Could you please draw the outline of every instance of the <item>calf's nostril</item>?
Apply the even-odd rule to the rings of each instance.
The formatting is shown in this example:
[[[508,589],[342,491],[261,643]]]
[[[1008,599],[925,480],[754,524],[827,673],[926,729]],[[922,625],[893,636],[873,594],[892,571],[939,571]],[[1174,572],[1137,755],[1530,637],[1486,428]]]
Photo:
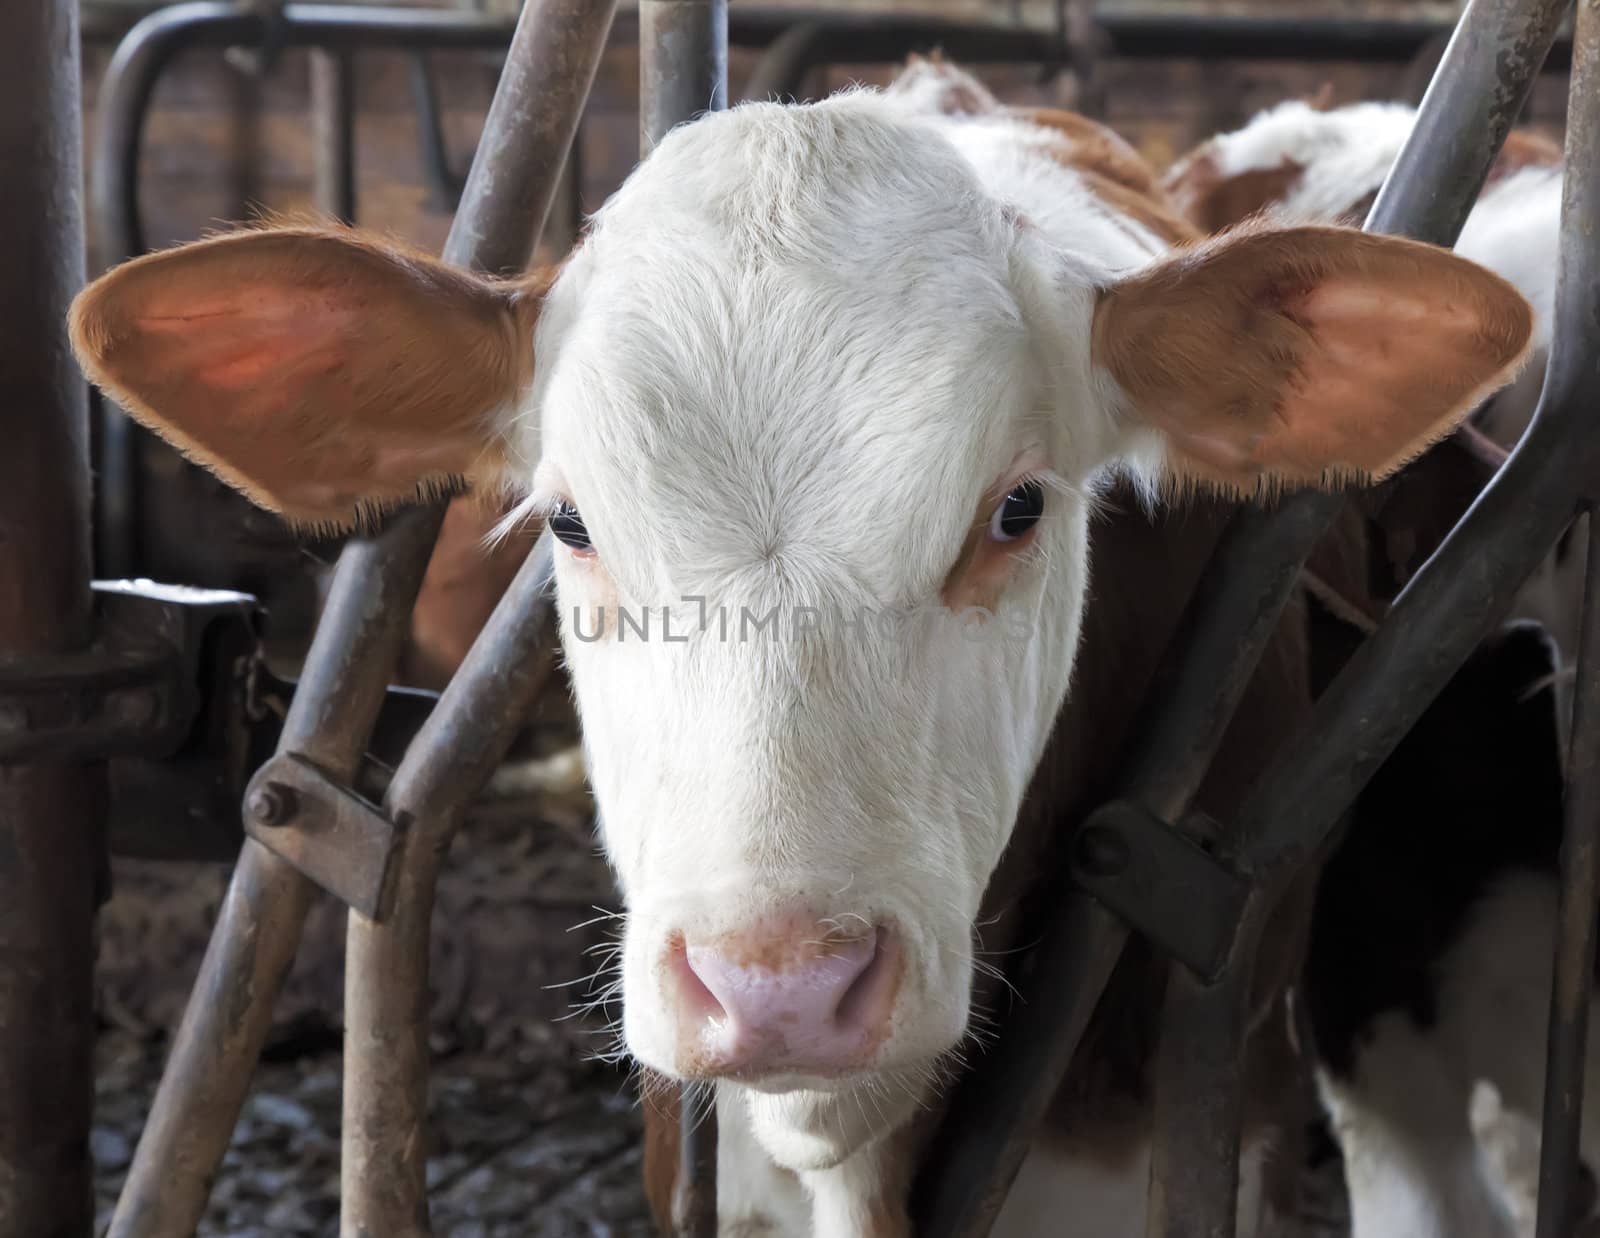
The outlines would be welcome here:
[[[834,1013],[834,1019],[837,1024],[858,1027],[873,1027],[886,1020],[892,1007],[897,976],[898,954],[894,939],[880,932],[874,934],[864,966],[846,988]]]
[[[696,968],[692,950],[679,938],[669,945],[668,966],[675,991],[675,999],[682,1013],[698,1019],[725,1017],[727,1012],[721,1001]]]
[[[849,939],[830,934],[819,940],[810,927],[786,924],[781,931],[726,936],[712,944],[671,944],[672,994],[684,1043],[692,1058],[716,1070],[806,1068],[830,1069],[845,1066],[871,1050],[888,1026],[898,983],[898,951],[892,935],[875,930]]]

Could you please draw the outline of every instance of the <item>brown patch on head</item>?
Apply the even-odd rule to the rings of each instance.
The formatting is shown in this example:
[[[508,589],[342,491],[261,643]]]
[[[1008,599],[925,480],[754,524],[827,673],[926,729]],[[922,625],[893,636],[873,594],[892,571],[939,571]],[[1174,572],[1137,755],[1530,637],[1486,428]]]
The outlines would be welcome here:
[[[1350,476],[1384,476],[1434,441],[1515,370],[1531,336],[1532,311],[1515,289],[1492,273],[1436,247],[1333,227],[1238,232],[1152,267],[1102,293],[1093,326],[1093,357],[1122,387],[1136,416],[1165,434],[1186,476],[1248,493],[1283,483],[1325,485]]]
[[[1560,144],[1547,136],[1530,130],[1518,129],[1508,134],[1487,176],[1485,188],[1492,186],[1527,168],[1559,168],[1563,162],[1563,150]]]
[[[1116,214],[1138,223],[1166,244],[1174,247],[1189,244],[1201,239],[1201,233],[1187,220],[1170,207],[1157,191],[1142,193],[1119,183],[1110,181],[1093,172],[1080,173],[1083,184]]]
[[[1168,245],[1180,245],[1198,239],[1198,234],[1171,206],[1158,186],[1152,169],[1132,146],[1106,127],[1067,111],[1042,109],[1011,109],[1012,116],[1044,129],[1052,138],[1047,151],[1053,161],[1078,173],[1084,185],[1117,216],[1132,219]]]
[[[1050,108],[1014,108],[1009,113],[1017,118],[1053,132],[1062,140],[1058,161],[1077,170],[1094,173],[1106,180],[1142,194],[1158,194],[1155,174],[1137,150],[1109,128],[1074,113]]]
[[[500,442],[489,419],[531,381],[532,326],[549,277],[514,283],[488,280],[390,242],[342,228],[286,227],[232,233],[125,263],[93,283],[74,302],[69,325],[75,352],[88,375],[139,420],[260,504],[302,524],[347,528],[363,511],[405,501],[460,478],[492,478],[500,467]]]
[[[1209,144],[1176,165],[1165,180],[1163,187],[1174,206],[1203,233],[1215,234],[1249,219],[1274,206],[1281,205],[1301,182],[1305,169],[1303,165],[1285,156],[1277,167],[1249,170],[1225,176],[1219,171],[1213,149]]]

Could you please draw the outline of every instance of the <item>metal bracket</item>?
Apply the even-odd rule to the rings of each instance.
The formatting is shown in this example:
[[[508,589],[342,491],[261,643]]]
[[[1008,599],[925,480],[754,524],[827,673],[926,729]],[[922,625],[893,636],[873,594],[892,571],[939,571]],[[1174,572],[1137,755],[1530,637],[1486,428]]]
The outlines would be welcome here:
[[[1195,840],[1216,837],[1215,825],[1206,817],[1193,813],[1177,828],[1129,801],[1112,801],[1091,814],[1072,843],[1071,870],[1075,881],[1140,933],[1207,983],[1214,983],[1225,970],[1252,887],[1248,878],[1228,866]]]
[[[263,19],[262,34],[255,46],[238,45],[224,49],[224,59],[235,68],[254,77],[261,77],[272,70],[285,46],[288,20],[284,11],[285,0],[246,0],[241,6],[242,11],[256,13]]]
[[[197,678],[202,650],[212,625],[220,621],[252,624],[255,602],[248,594],[160,585],[147,581],[95,581],[96,642],[85,651],[0,665],[0,763],[38,760],[77,761],[120,756],[164,757],[181,746],[201,705]]]
[[[380,919],[387,906],[389,877],[406,822],[390,820],[378,807],[336,782],[310,761],[292,752],[272,758],[252,778],[244,799],[245,832],[323,888],[371,919]]]

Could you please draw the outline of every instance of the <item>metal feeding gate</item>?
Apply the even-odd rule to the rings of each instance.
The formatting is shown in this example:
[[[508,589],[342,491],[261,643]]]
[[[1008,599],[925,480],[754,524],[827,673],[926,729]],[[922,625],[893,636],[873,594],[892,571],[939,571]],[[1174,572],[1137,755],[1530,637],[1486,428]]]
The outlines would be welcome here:
[[[1311,492],[1235,515],[1146,700],[1116,798],[1081,822],[1045,935],[1015,977],[1024,1013],[961,1081],[912,1195],[917,1233],[937,1238],[985,1234],[1130,932],[1138,931],[1173,957],[1158,1057],[1149,1233],[1153,1238],[1228,1238],[1234,1230],[1247,988],[1266,910],[1494,623],[1600,482],[1600,255],[1600,0],[1580,0],[1574,36],[1556,331],[1540,410],[1516,451],[1316,704],[1309,732],[1287,745],[1207,851],[1188,843],[1190,802],[1307,555],[1344,500]],[[245,798],[246,841],[113,1221],[112,1238],[180,1238],[197,1228],[318,885],[349,903],[341,1233],[401,1238],[428,1233],[425,1179],[427,943],[435,880],[451,837],[546,681],[550,550],[542,539],[407,751],[379,806],[353,788],[443,513],[436,505],[403,512],[376,537],[348,544],[273,757],[255,774]],[[0,1093],[11,1116],[0,1129],[0,1233],[27,1237],[86,1234],[90,925],[108,756],[148,748],[194,704],[163,694],[198,628],[231,614],[229,598],[129,597],[103,590],[91,611],[85,391],[66,354],[62,318],[83,276],[75,2],[11,5],[0,51],[0,116],[50,116],[39,134],[11,143],[0,203],[18,276],[0,280],[6,398],[0,415],[0,819]],[[532,0],[521,14],[444,257],[486,271],[520,270],[532,252],[611,26],[616,0]],[[1452,244],[1558,32],[1567,0],[1471,0],[1424,100],[1417,126],[1368,217],[1368,229]],[[1539,1238],[1571,1232],[1600,857],[1600,537],[1591,534],[1568,785],[1540,1183]],[[642,147],[682,119],[726,102],[726,0],[641,0]],[[675,1214],[683,1234],[715,1232],[715,1123],[685,1124]],[[1178,916],[1144,892],[1155,871],[1195,891]],[[773,71],[792,73],[807,39],[787,43]]]

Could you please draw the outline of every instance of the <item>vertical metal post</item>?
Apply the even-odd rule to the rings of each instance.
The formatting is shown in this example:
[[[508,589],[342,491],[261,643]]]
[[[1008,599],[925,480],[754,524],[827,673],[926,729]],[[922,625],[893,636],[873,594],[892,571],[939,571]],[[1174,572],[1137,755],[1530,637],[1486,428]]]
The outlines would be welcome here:
[[[254,840],[246,839],[108,1232],[108,1238],[186,1238],[196,1230],[247,1091],[254,1066],[270,1026],[274,1002],[291,965],[315,889],[299,871]],[[435,507],[408,512],[375,540],[352,541],[341,556],[331,592],[280,739],[280,751],[301,753],[340,781],[352,778],[383,698],[386,682],[406,633],[407,621],[443,511]]]
[[[1156,1065],[1155,1125],[1146,1238],[1233,1238],[1236,1226],[1243,1063],[1256,951],[1269,900],[1257,897],[1255,913],[1243,930],[1222,981],[1208,988],[1176,964],[1171,966]],[[1552,43],[1566,4],[1563,0],[1470,0],[1422,103],[1414,129],[1379,194],[1366,225],[1370,231],[1397,233],[1452,245],[1511,126],[1522,107]],[[1300,507],[1326,513],[1323,524],[1338,510],[1339,496],[1307,495],[1287,503],[1289,517]],[[1242,815],[1225,847],[1238,845],[1248,828]]]
[[[522,725],[549,663],[538,655],[546,632],[540,618],[548,604],[549,538],[535,547],[396,773],[385,804],[391,820],[408,823],[397,864],[391,912],[380,922],[351,911],[347,925],[345,1074],[341,1170],[341,1230],[343,1234],[422,1238],[430,1232],[426,1191],[428,941],[438,869],[467,807]],[[494,270],[519,270],[527,264],[546,219],[611,26],[616,0],[536,0],[525,7],[464,189],[463,206],[444,249],[447,260]]]
[[[640,105],[640,151],[645,157],[672,127],[707,112],[726,109],[728,100],[727,75],[728,24],[726,0],[639,0]]]
[[[314,890],[307,878],[265,848],[246,841],[107,1238],[185,1238],[196,1229],[270,1023],[272,1007],[294,954]],[[491,271],[524,266],[554,194],[557,171],[608,31],[615,0],[537,0],[524,10],[480,145],[478,159],[445,248],[447,260]],[[342,554],[329,599],[280,741],[280,752],[298,752],[341,781],[351,778],[376,716],[445,509],[441,503],[403,514],[378,539],[353,541]]]
[[[1582,627],[1565,798],[1558,923],[1548,1033],[1536,1238],[1571,1238],[1580,1219],[1576,1214],[1589,1007],[1593,997],[1597,907],[1600,903],[1600,526],[1591,500]],[[1600,0],[1580,0],[1577,9],[1565,150],[1566,167],[1557,298],[1557,326],[1549,369],[1556,374],[1572,363],[1585,369],[1590,383],[1600,371],[1592,346],[1600,325],[1600,260],[1593,224],[1600,205],[1600,61]]]
[[[310,90],[313,125],[314,195],[318,211],[348,223],[354,223],[356,212],[356,188],[354,134],[355,95],[354,55],[351,51],[314,48],[309,51]]]
[[[395,873],[392,911],[380,922],[351,911],[347,936],[345,1076],[341,1170],[343,1234],[418,1238],[429,1233],[425,1180],[429,931],[439,868],[473,795],[487,781],[525,719],[553,664],[553,651],[545,646],[550,599],[551,538],[547,534],[536,544],[396,772],[384,804],[390,820],[409,824]]]
[[[727,0],[640,0],[640,154],[643,159],[673,127],[710,111],[724,110],[728,102],[727,69],[728,27]],[[717,1129],[714,1103],[708,1114],[698,1112],[694,1085],[684,1084],[679,1093],[679,1161],[673,1196],[673,1224],[681,1238],[714,1238],[716,1231],[716,1191]]]
[[[1600,529],[1590,528],[1577,688],[1574,705],[1574,728],[1567,773],[1557,936],[1549,1014],[1536,1238],[1571,1238],[1581,1218],[1576,1213],[1589,1006],[1594,997],[1595,921],[1600,885]]]
[[[0,50],[0,115],[6,116],[0,201],[9,257],[0,276],[0,435],[0,646],[0,660],[73,652],[91,638],[89,577],[91,546],[86,385],[68,350],[64,317],[85,276],[81,179],[80,51],[76,0],[35,0],[10,12]],[[102,859],[105,766],[27,765],[0,766],[0,1238],[88,1238],[94,1221],[88,1139],[92,1098],[92,998],[93,928]]]

